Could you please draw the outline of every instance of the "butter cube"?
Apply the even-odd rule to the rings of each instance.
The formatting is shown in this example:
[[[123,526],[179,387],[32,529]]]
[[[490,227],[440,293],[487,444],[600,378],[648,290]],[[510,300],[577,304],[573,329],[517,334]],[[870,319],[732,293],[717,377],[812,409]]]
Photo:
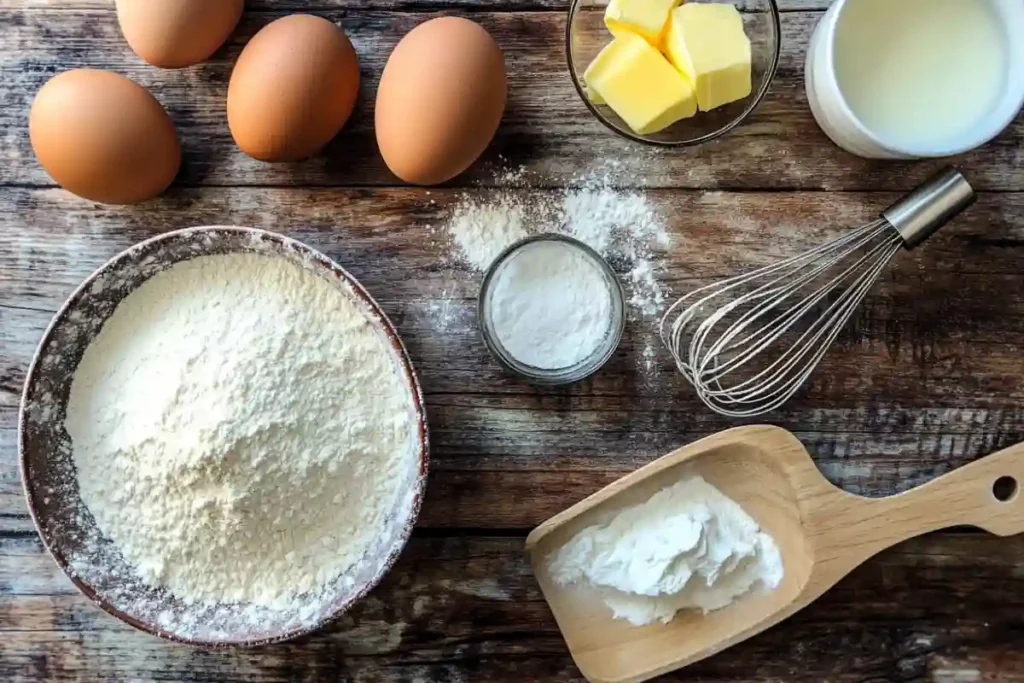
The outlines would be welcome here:
[[[636,134],[649,134],[662,130],[678,120],[693,116],[697,110],[697,103],[692,86],[668,61],[662,54],[643,38],[633,33],[624,33],[616,38],[600,52],[584,73],[584,81],[588,91],[611,107]]]
[[[660,49],[671,11],[680,4],[682,0],[611,0],[606,9],[604,17],[605,25],[612,34],[617,37],[625,33],[634,33],[640,35],[655,47]]]
[[[672,10],[665,39],[665,51],[671,61],[694,85],[699,108],[704,112],[746,97],[751,93],[751,43],[744,31],[742,18],[734,5],[723,3],[692,3],[683,5]]]

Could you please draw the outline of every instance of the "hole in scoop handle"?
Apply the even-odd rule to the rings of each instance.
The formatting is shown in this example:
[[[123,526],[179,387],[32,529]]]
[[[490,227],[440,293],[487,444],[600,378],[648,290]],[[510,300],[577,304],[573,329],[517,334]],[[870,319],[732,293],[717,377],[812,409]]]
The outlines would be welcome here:
[[[909,251],[923,242],[935,232],[969,207],[976,201],[977,195],[964,176],[957,170],[951,167],[947,167],[926,181],[906,196],[882,212],[882,217],[897,229],[903,240],[905,246]]]

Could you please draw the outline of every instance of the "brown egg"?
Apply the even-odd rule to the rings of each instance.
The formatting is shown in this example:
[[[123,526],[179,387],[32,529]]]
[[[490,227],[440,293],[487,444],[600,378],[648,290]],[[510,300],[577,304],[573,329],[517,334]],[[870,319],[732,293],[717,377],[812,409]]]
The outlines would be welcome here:
[[[190,66],[205,61],[227,40],[241,17],[245,0],[116,0],[117,16],[123,35],[134,52],[147,63],[163,68],[178,68]]]
[[[503,54],[494,39],[478,24],[463,18],[443,17],[424,22],[408,33],[394,49],[384,69],[376,98],[375,118],[376,136],[381,153],[388,167],[401,179],[414,184],[429,185],[443,182],[466,170],[484,151],[497,131],[507,98],[507,84]]]
[[[311,156],[322,148],[341,130],[353,111],[359,87],[359,68],[357,56],[350,41],[341,29],[326,19],[310,15],[291,15],[272,22],[257,33],[244,48],[231,75],[227,99],[228,124],[234,140],[245,153],[259,160],[274,162],[295,161]]]
[[[29,129],[31,144],[40,163],[56,182],[74,194],[96,201],[111,204],[131,204],[157,196],[172,182],[180,166],[181,154],[173,123],[161,105],[147,90],[124,76],[101,70],[79,69],[60,74],[50,79],[36,95],[30,114]]]

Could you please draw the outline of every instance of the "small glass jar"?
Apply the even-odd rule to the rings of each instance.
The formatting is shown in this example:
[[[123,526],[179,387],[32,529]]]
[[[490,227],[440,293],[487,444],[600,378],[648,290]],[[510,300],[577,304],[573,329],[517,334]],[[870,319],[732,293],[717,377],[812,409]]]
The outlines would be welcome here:
[[[562,385],[577,382],[593,374],[611,358],[620,343],[625,323],[625,297],[621,283],[609,264],[595,251],[585,244],[573,238],[556,234],[542,234],[521,240],[511,245],[496,258],[489,268],[482,283],[478,300],[478,317],[484,342],[495,359],[506,369],[535,384],[544,385]],[[502,271],[514,257],[520,256],[523,250],[544,241],[559,242],[569,246],[594,265],[603,278],[610,298],[608,327],[603,339],[587,357],[569,366],[551,369],[534,366],[515,358],[502,343],[494,325],[493,310],[494,285]]]

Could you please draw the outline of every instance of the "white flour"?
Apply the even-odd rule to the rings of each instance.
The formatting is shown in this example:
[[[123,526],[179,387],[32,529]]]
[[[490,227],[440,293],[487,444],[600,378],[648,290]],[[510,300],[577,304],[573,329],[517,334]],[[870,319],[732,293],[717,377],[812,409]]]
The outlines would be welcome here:
[[[521,362],[541,369],[558,369],[571,367],[593,355],[609,333],[612,320],[612,299],[608,284],[597,264],[574,247],[559,241],[539,241],[519,249],[496,273],[490,298],[492,323],[499,341],[512,356]]]
[[[666,250],[671,244],[662,219],[645,195],[637,192],[624,192],[615,190],[604,184],[592,182],[579,188],[568,190],[563,198],[561,208],[562,230],[590,246],[604,257],[621,262],[625,269],[625,285],[630,295],[627,303],[645,317],[655,317],[665,305],[665,291],[654,275],[654,250]]]
[[[335,584],[359,563],[369,560],[417,473],[412,395],[402,380],[387,340],[375,329],[357,303],[325,279],[285,259],[251,254],[204,256],[178,264],[148,280],[121,303],[84,354],[73,379],[66,419],[81,496],[103,534],[112,540],[146,585],[166,588],[188,604],[243,603],[286,610]]]
[[[602,597],[615,616],[637,625],[671,621],[678,610],[694,608],[709,612],[729,605],[734,599],[756,588],[772,590],[783,580],[782,558],[775,543],[740,506],[697,475],[654,494],[647,502],[621,510],[610,522],[581,530],[551,558],[549,567],[553,580],[563,585],[583,582],[602,590]]]
[[[527,236],[527,232],[524,226],[524,207],[512,197],[500,197],[495,203],[479,203],[467,198],[457,206],[450,220],[449,229],[461,257],[479,270],[484,270],[495,260],[506,247]]]

